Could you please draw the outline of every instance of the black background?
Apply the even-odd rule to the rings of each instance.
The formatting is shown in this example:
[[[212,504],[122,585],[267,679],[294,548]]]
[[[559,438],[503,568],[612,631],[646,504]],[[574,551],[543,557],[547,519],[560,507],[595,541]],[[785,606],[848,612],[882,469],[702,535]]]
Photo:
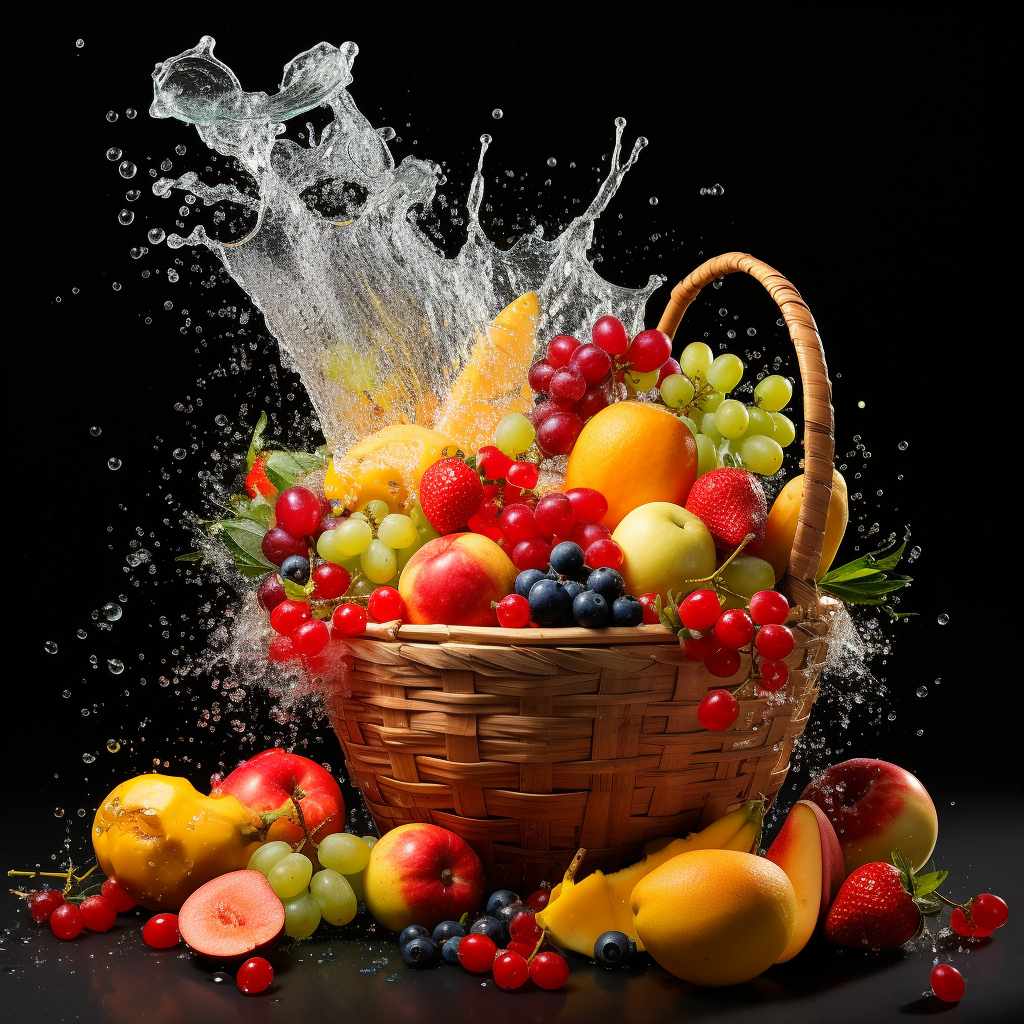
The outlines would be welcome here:
[[[162,763],[201,786],[210,773],[275,740],[298,736],[303,751],[338,767],[341,753],[326,724],[276,725],[259,695],[209,729],[196,724],[217,698],[208,678],[174,679],[174,667],[203,648],[201,602],[224,606],[213,584],[188,581],[173,556],[191,547],[181,516],[208,508],[200,480],[214,450],[241,459],[247,446],[215,426],[215,414],[250,427],[259,409],[281,402],[286,441],[308,441],[293,419],[305,407],[288,374],[276,389],[267,377],[278,358],[254,317],[252,369],[233,376],[225,330],[238,327],[208,312],[249,303],[233,285],[200,286],[215,264],[207,254],[155,246],[138,262],[128,255],[154,223],[170,230],[169,204],[150,195],[148,171],[169,156],[177,173],[206,163],[193,128],[148,118],[152,66],[210,34],[246,89],[274,92],[286,61],[321,40],[359,42],[352,95],[372,124],[396,127],[395,152],[445,160],[451,197],[464,197],[482,131],[496,138],[488,158],[490,196],[508,224],[529,211],[533,185],[550,176],[543,217],[587,203],[608,160],[615,116],[627,117],[626,144],[644,134],[651,142],[597,228],[604,277],[635,286],[657,271],[670,279],[649,303],[648,323],[655,323],[672,283],[712,255],[738,248],[765,259],[795,282],[816,316],[834,381],[838,463],[861,437],[871,456],[851,491],[861,492],[839,560],[854,556],[858,524],[911,535],[922,550],[902,606],[920,616],[890,628],[894,649],[874,670],[887,681],[886,707],[878,725],[864,712],[841,730],[831,707],[818,705],[819,763],[854,755],[883,757],[916,772],[939,803],[975,788],[1020,798],[1008,723],[1018,714],[1019,510],[1016,463],[1020,265],[1017,76],[1008,48],[1014,27],[995,18],[941,26],[858,13],[842,26],[759,20],[739,8],[656,19],[637,7],[595,24],[554,24],[520,11],[500,26],[475,27],[460,14],[384,15],[270,25],[179,11],[149,25],[132,16],[37,26],[47,45],[22,51],[21,80],[34,83],[18,113],[8,110],[7,271],[8,353],[7,481],[9,708],[7,755],[27,786],[39,861],[88,848],[87,829],[97,802],[120,780]],[[734,276],[687,315],[679,339],[724,340],[725,328],[756,326],[765,355],[786,352],[770,301],[754,282]],[[130,597],[111,631],[97,630],[90,613],[122,592]],[[138,527],[157,571],[124,571]],[[140,172],[126,183],[104,153],[121,147]],[[500,190],[504,169],[528,175],[526,193]],[[247,721],[256,738],[248,745],[230,730],[230,718]],[[157,274],[183,258],[176,285]],[[130,205],[137,219],[123,228],[116,213]],[[113,657],[127,667],[115,677],[104,666]],[[130,186],[144,191],[133,205],[122,198]],[[699,194],[719,183],[724,195]]]

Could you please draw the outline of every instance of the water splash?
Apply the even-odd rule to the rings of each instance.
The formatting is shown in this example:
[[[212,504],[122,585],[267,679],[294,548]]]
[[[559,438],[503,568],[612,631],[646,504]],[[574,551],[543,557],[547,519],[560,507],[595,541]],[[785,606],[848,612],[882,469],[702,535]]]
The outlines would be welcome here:
[[[207,36],[194,48],[156,66],[151,114],[193,123],[205,145],[234,160],[252,179],[252,187],[207,186],[192,172],[154,182],[154,193],[165,196],[174,188],[188,191],[205,205],[233,204],[252,220],[251,229],[239,241],[218,241],[199,223],[186,238],[168,234],[168,246],[205,245],[217,254],[230,274],[259,307],[282,349],[282,361],[298,370],[328,442],[336,455],[376,427],[397,422],[434,423],[451,385],[494,316],[525,291],[536,291],[540,305],[535,339],[541,344],[556,333],[576,333],[607,312],[618,316],[632,334],[642,328],[645,301],[663,279],[655,274],[642,289],[623,288],[602,280],[587,258],[596,222],[648,140],[638,137],[627,159],[621,159],[625,119],[617,118],[610,170],[589,208],[554,239],[527,234],[502,251],[485,236],[479,217],[485,190],[483,163],[490,137],[482,137],[479,163],[469,190],[467,240],[453,259],[439,252],[417,224],[445,180],[438,165],[408,156],[397,165],[387,145],[388,132],[372,128],[347,92],[357,45],[320,43],[286,65],[279,93],[245,92],[232,70],[213,56],[214,40]],[[334,116],[318,139],[311,125],[306,146],[282,137],[285,121],[324,105]]]

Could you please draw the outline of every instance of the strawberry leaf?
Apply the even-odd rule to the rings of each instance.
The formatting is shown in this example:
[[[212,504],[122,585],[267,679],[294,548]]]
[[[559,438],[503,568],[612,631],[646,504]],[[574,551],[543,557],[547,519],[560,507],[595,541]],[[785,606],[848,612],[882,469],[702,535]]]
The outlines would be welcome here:
[[[948,876],[948,872],[943,870],[936,870],[914,878],[914,895],[917,897],[922,897],[931,893],[939,887],[945,880]]]

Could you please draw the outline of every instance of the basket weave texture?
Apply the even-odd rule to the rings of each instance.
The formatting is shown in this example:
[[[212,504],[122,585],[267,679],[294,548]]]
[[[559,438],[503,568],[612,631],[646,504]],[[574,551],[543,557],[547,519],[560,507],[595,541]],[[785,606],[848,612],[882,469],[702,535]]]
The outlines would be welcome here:
[[[509,629],[388,624],[370,626],[366,636],[350,641],[355,662],[346,684],[328,690],[326,707],[345,754],[347,768],[382,833],[403,823],[430,822],[460,834],[479,853],[491,884],[513,888],[558,880],[579,847],[587,848],[587,867],[613,869],[635,858],[646,840],[698,829],[752,796],[774,797],[786,777],[791,749],[807,723],[826,653],[830,599],[819,597],[813,581],[820,556],[832,474],[832,412],[820,341],[807,308],[786,278],[742,252],[711,259],[676,287],[660,328],[671,335],[699,288],[725,273],[743,270],[762,281],[782,308],[800,359],[805,409],[805,488],[793,559],[782,588],[795,606],[788,621],[796,639],[787,686],[774,694],[747,689],[736,724],[721,733],[700,728],[696,707],[709,690],[740,684],[750,670],[749,654],[731,681],[712,676],[702,663],[687,658],[676,637],[660,624],[626,629]]]

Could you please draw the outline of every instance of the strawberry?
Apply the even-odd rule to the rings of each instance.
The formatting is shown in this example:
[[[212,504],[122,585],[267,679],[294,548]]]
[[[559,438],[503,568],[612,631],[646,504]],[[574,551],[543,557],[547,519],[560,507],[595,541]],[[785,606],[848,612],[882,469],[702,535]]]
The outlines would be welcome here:
[[[916,878],[909,865],[894,850],[893,863],[872,862],[855,869],[842,885],[827,915],[824,928],[826,937],[837,945],[853,948],[870,948],[876,950],[894,950],[905,944],[917,934],[922,924],[922,913],[931,914],[937,913],[942,904],[937,897],[930,895],[946,877],[946,872],[938,870]]]
[[[269,500],[278,493],[277,489],[267,476],[265,470],[265,463],[268,453],[262,451],[256,457],[252,467],[245,479],[244,483],[246,491],[250,498],[256,498],[257,494],[261,494],[265,498]]]
[[[431,526],[441,534],[447,534],[465,528],[471,517],[477,513],[483,499],[483,488],[479,475],[463,461],[456,457],[446,457],[433,464],[424,473],[421,480],[419,499],[424,514]]]
[[[760,482],[751,472],[733,468],[720,468],[703,474],[693,485],[684,507],[703,521],[719,548],[731,551],[739,545],[747,534],[754,534],[754,538],[744,550],[744,554],[754,554],[764,542],[768,511],[766,497]]]

